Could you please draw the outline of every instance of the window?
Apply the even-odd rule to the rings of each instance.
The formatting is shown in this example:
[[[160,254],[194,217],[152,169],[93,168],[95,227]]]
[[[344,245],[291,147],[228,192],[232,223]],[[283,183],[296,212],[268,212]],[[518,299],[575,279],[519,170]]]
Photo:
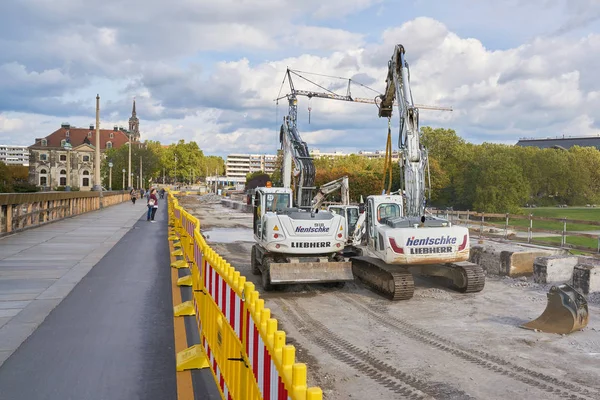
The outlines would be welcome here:
[[[43,146],[47,146],[47,141],[46,139],[42,139],[41,141],[41,145]]]
[[[82,186],[85,187],[89,187],[89,178],[83,178]]]
[[[114,138],[114,133],[111,132],[109,136],[111,140],[112,139]]]
[[[66,145],[66,141],[67,140],[63,139],[61,141],[61,147],[64,147]]]
[[[60,161],[67,161],[67,156],[63,154],[64,155],[60,155]]]
[[[64,169],[60,171],[61,176],[62,175],[66,175],[66,169],[65,171]]]
[[[83,157],[83,161],[85,162],[89,162],[90,160],[90,156],[84,155]]]
[[[47,182],[47,178],[44,176],[40,176],[40,186],[46,186]]]
[[[47,159],[47,154],[40,154],[40,160],[42,161],[46,161]]]
[[[108,141],[106,144],[106,148],[108,149],[112,148],[112,142]]]
[[[60,177],[60,186],[66,186],[66,177]]]
[[[67,130],[65,134],[65,135],[68,139],[70,136],[70,131]]]
[[[89,174],[89,172],[88,171],[84,171],[83,174],[83,175],[88,176]]]
[[[91,138],[92,136],[92,131],[89,131],[87,135],[88,138]]]
[[[379,223],[385,223],[385,219],[400,217],[401,213],[400,208],[398,204],[380,204],[377,210],[377,219]]]
[[[266,195],[266,200],[265,211],[274,212],[282,210],[289,207],[289,194],[282,193],[276,194],[272,194],[270,193]]]
[[[40,174],[45,174],[48,172],[44,169],[42,169],[41,171],[40,169]]]

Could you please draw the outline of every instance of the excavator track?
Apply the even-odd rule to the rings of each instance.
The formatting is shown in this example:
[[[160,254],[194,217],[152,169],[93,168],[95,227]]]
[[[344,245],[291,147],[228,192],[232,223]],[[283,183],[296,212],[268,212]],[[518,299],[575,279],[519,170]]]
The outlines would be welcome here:
[[[455,269],[460,272],[463,277],[463,284],[459,286],[455,283],[454,285],[457,290],[463,293],[469,293],[480,292],[485,287],[485,273],[482,267],[476,264],[468,262],[463,262],[457,263],[450,264],[450,267]]]
[[[380,260],[372,257],[360,256],[360,257],[351,257],[353,273],[355,277],[375,291],[387,298],[394,301],[412,299],[414,292],[414,281],[411,272],[404,268],[400,267],[391,267]]]

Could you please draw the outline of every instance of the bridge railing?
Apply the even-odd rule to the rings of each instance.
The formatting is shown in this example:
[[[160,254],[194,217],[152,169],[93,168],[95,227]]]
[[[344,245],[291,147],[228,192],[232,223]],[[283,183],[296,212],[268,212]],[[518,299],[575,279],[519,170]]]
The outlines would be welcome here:
[[[600,221],[582,220],[563,218],[535,216],[531,213],[526,215],[512,214],[486,213],[469,211],[432,210],[433,215],[447,219],[453,224],[466,226],[469,230],[480,238],[500,238],[512,241],[578,250],[590,253],[600,253]]]
[[[264,303],[254,285],[250,282],[207,244],[200,232],[200,221],[181,207],[171,191],[168,196],[169,214],[169,223],[172,229],[170,239],[180,242],[181,252],[176,252],[182,259],[173,263],[173,267],[190,269],[193,291],[193,299],[189,305],[189,312],[178,314],[181,305],[174,308],[175,315],[195,315],[201,343],[200,348],[205,355],[223,399],[310,400],[322,400],[322,390],[317,387],[307,387],[307,365],[295,362],[295,347],[286,343],[286,333],[278,328],[278,323]],[[178,355],[178,368],[198,349],[193,346]]]
[[[99,192],[92,191],[90,192],[48,192],[0,194],[0,236],[20,231],[72,216],[99,209],[100,205]],[[124,191],[103,192],[102,205],[109,206],[129,200],[129,194]]]

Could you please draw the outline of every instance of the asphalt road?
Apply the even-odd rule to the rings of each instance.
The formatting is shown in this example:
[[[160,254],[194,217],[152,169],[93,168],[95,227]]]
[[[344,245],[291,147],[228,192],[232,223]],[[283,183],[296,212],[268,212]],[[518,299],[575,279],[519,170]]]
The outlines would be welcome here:
[[[166,207],[161,207],[156,214],[157,223],[147,223],[144,215],[134,226],[91,270],[70,293],[48,316],[38,328],[6,361],[0,368],[0,400],[63,400],[176,399],[176,373],[168,244]]]

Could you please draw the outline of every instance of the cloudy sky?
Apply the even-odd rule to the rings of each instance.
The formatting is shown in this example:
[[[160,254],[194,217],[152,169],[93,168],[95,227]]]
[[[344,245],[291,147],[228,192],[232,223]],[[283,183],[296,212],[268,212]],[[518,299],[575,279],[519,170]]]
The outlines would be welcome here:
[[[95,93],[101,96],[101,127],[126,126],[135,95],[143,139],[158,140],[166,144],[182,139],[197,141],[206,154],[226,155],[233,152],[274,153],[278,147],[278,125],[287,111],[286,100],[275,103],[287,67],[309,73],[304,76],[343,95],[347,81],[310,74],[314,73],[348,78],[381,92],[385,86],[387,64],[396,43],[405,45],[415,103],[453,107],[454,111],[421,111],[421,126],[454,128],[464,139],[476,143],[487,141],[513,144],[521,137],[600,134],[600,79],[600,0],[411,0],[176,0],[0,0],[0,143],[27,145],[59,128],[61,121],[84,127],[95,121]],[[299,127],[303,138],[313,150],[348,151],[385,149],[387,120],[379,119],[375,105],[313,99],[310,125],[308,119],[309,99],[299,99]],[[377,94],[356,84],[351,86],[353,96],[373,98]],[[294,83],[297,89],[318,90],[311,83],[295,77]]]

